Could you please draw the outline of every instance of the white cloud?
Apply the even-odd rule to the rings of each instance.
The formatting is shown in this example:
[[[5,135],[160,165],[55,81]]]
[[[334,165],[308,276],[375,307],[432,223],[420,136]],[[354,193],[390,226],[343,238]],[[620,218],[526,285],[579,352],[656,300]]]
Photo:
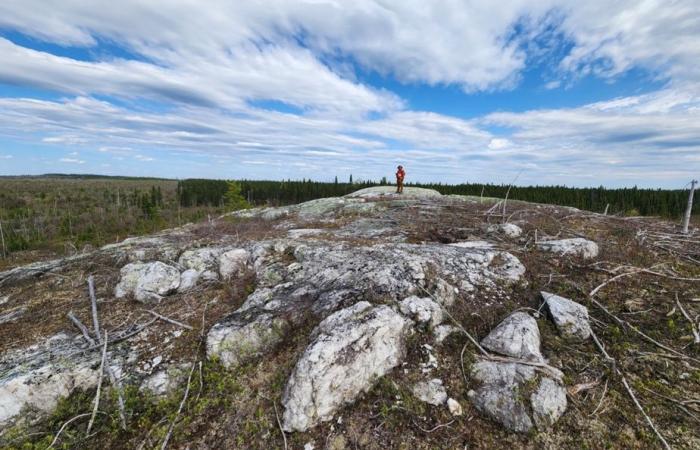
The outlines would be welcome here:
[[[12,159],[13,157],[13,155],[8,154],[6,155],[0,155],[0,159]]]
[[[86,162],[87,161],[77,159],[75,158],[61,158],[60,157],[59,162],[73,164],[85,164]]]
[[[171,157],[183,161],[204,155],[248,165],[246,176],[293,177],[308,169],[328,178],[340,170],[377,178],[398,160],[410,167],[410,176],[447,181],[463,181],[467,175],[487,181],[506,181],[523,168],[522,182],[617,182],[617,178],[653,182],[698,171],[700,87],[700,18],[695,1],[639,1],[508,0],[494,4],[448,0],[434,2],[367,0],[282,1],[209,1],[205,7],[183,0],[164,3],[129,0],[96,5],[88,1],[63,2],[48,14],[35,14],[46,6],[38,0],[0,2],[0,28],[13,29],[45,41],[99,51],[98,40],[106,40],[136,56],[130,60],[107,56],[89,62],[25,48],[0,37],[0,83],[52,90],[64,97],[58,100],[0,98],[0,137],[64,147],[79,147],[81,154],[92,151],[126,164]],[[571,108],[493,113],[471,121],[409,108],[409,104],[393,93],[362,83],[358,70],[380,73],[404,83],[456,86],[465,91],[515,88],[529,62],[539,58],[556,69],[542,81],[544,89],[558,89],[589,73],[610,79],[639,66],[665,82],[662,90]],[[549,62],[562,35],[568,53]],[[294,113],[285,113],[265,107],[267,100]],[[62,162],[86,164],[76,153]],[[618,173],[599,169],[614,160]],[[495,132],[503,126],[512,131]]]

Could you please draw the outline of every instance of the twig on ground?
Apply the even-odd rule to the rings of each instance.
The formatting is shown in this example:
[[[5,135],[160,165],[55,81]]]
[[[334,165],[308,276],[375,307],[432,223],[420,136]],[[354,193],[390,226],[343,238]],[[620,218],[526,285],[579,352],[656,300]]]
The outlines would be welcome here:
[[[191,366],[184,395],[177,411],[176,415],[171,422],[168,431],[160,448],[163,450],[166,448],[168,443],[170,439],[175,425],[181,413],[189,394],[191,378],[196,364],[192,362]]]
[[[679,300],[677,292],[675,296],[676,303],[682,314],[687,319],[690,324],[692,333],[694,337],[694,344],[700,344],[700,333],[698,329],[693,321],[684,308]]]
[[[277,422],[278,425],[283,438],[284,444],[284,449],[287,450],[288,446],[287,442],[286,435],[282,426],[281,423],[276,405],[276,402],[273,401],[273,404]]]
[[[441,428],[450,426],[451,424],[455,422],[455,419],[451,420],[451,421],[444,424],[440,424],[429,430],[424,429],[418,425],[415,421],[413,421],[414,425],[423,432],[428,434],[433,432]]]
[[[92,428],[99,406],[100,399],[101,393],[101,388],[103,379],[105,362],[106,358],[108,339],[107,331],[105,331],[104,343],[100,367],[99,372],[99,376],[92,414],[87,428],[86,434],[89,434]]]
[[[95,335],[98,337],[99,342],[101,335],[99,324],[97,308],[97,303],[94,286],[94,279],[92,275],[90,275],[87,280],[89,296],[91,301],[91,308]]]
[[[649,392],[654,395],[664,399],[675,404],[682,411],[688,415],[696,421],[700,422],[700,419],[688,410],[683,402],[661,394],[654,391],[644,386],[641,386],[644,390]]]
[[[77,415],[74,417],[65,422],[64,423],[59,430],[51,443],[47,448],[49,449],[53,448],[62,433],[69,424],[81,418],[86,417],[92,415],[89,413],[84,413]]]
[[[162,315],[152,310],[143,310],[158,318],[169,323],[185,328],[189,330],[193,330],[193,327]]]
[[[602,405],[604,399],[607,392],[608,386],[608,379],[606,379],[604,387],[603,392],[600,399],[598,404],[591,414],[588,415],[591,416],[596,415],[598,411]]]
[[[70,311],[67,316],[73,323],[82,333],[85,339],[91,347],[95,347],[97,342],[91,337],[87,328],[73,313],[74,312]]]
[[[595,333],[591,329],[591,335],[596,345],[607,360],[611,362],[614,370],[620,377],[622,382],[630,397],[660,441],[666,450],[671,450],[671,448],[667,442],[658,430],[649,416],[645,412],[628,383],[622,371],[617,367],[615,359],[609,355]]]

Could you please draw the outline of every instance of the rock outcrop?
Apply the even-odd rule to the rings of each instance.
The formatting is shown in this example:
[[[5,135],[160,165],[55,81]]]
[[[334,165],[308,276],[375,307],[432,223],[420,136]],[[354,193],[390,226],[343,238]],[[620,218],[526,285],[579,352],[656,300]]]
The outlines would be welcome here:
[[[597,244],[590,240],[582,238],[572,238],[568,239],[537,241],[538,247],[542,250],[562,255],[579,256],[586,259],[594,258],[598,256],[599,248]]]
[[[387,306],[374,306],[367,302],[359,302],[352,306],[334,313],[319,324],[313,333],[313,341],[297,363],[285,389],[283,400],[284,407],[283,426],[286,431],[303,431],[321,421],[328,421],[342,405],[354,401],[360,393],[368,390],[376,380],[401,363],[405,354],[404,341],[410,329],[410,322],[402,316]]]
[[[154,300],[159,300],[164,296],[176,291],[180,285],[180,271],[176,268],[159,261],[147,263],[129,263],[120,270],[121,279],[115,290],[115,297],[121,298],[131,294],[137,300],[143,302]]]

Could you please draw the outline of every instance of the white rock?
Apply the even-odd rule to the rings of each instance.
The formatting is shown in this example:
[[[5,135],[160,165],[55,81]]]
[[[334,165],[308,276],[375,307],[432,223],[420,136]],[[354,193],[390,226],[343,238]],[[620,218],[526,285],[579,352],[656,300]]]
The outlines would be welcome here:
[[[429,298],[420,298],[416,296],[411,296],[400,302],[400,311],[405,315],[410,317],[417,322],[423,324],[429,324],[430,328],[434,327],[442,322],[444,313],[440,306]]]
[[[479,361],[472,366],[472,376],[480,385],[478,389],[468,393],[471,401],[478,410],[500,423],[510,430],[518,432],[527,432],[532,428],[533,424],[523,400],[519,394],[520,387],[535,377],[535,367],[511,363],[504,363],[489,361]]]
[[[314,443],[312,442],[307,442],[304,446],[304,450],[314,450],[315,448]]]
[[[82,364],[67,368],[60,367],[49,364],[8,380],[3,380],[0,384],[0,427],[5,425],[17,416],[26,408],[33,408],[44,414],[50,413],[56,406],[60,398],[69,396],[76,389],[89,389],[96,386],[98,377],[97,371],[88,365]]]
[[[449,307],[453,305],[459,292],[458,288],[451,285],[447,282],[441,278],[437,278],[436,282],[434,294],[435,299],[444,307]]]
[[[313,334],[313,340],[296,365],[285,389],[282,402],[284,406],[283,427],[286,431],[303,431],[322,421],[328,421],[340,407],[355,400],[360,393],[368,391],[376,380],[401,363],[405,355],[405,338],[410,329],[411,322],[385,305],[375,307],[364,301],[330,315],[318,325]]]
[[[552,425],[558,420],[565,411],[567,407],[566,391],[562,385],[549,378],[543,378],[540,382],[538,389],[531,395],[531,404],[533,413],[533,417],[538,428],[543,429]]]
[[[222,253],[222,249],[217,247],[207,247],[185,251],[180,257],[179,262],[180,266],[187,270],[190,269],[197,271],[200,275],[201,279],[206,280],[214,280],[218,279],[217,268],[219,255]]]
[[[582,238],[571,238],[569,239],[542,241],[537,242],[538,247],[542,250],[555,253],[561,255],[569,255],[580,256],[584,258],[595,258],[599,252],[599,247],[595,242]]]
[[[447,398],[447,394],[441,379],[434,378],[428,381],[422,381],[415,384],[412,389],[413,394],[420,400],[433,405],[440,405],[446,402]]]
[[[140,301],[156,300],[177,290],[180,284],[180,272],[176,268],[158,261],[149,263],[130,263],[121,268],[121,278],[119,283],[115,289],[115,297],[120,298],[133,294],[136,299]]]
[[[303,228],[299,229],[291,229],[287,231],[289,238],[296,239],[308,236],[317,235],[327,230],[320,229],[316,228]]]
[[[488,226],[487,232],[492,233],[496,233],[501,232],[506,236],[510,238],[516,238],[522,236],[522,229],[518,226],[514,224],[510,223],[494,225]]]
[[[154,374],[146,378],[141,384],[140,389],[144,391],[149,391],[155,395],[160,396],[166,395],[176,390],[180,384],[184,382],[186,378],[186,369],[184,364],[180,366],[173,366],[166,369],[155,372]]]
[[[196,286],[200,278],[201,273],[194,269],[189,269],[181,273],[181,280],[179,288],[178,286],[178,291],[183,292],[190,290]]]
[[[383,197],[386,196],[401,198],[419,198],[440,197],[441,195],[438,191],[430,189],[413,187],[405,187],[403,194],[396,194],[396,186],[376,186],[359,190],[345,196],[351,198]]]
[[[450,397],[447,401],[447,405],[450,412],[453,416],[461,416],[463,413],[463,409],[460,403],[454,399]]]
[[[451,246],[468,249],[472,249],[489,250],[494,248],[494,244],[486,241],[475,240],[473,241],[468,241],[460,242],[449,244]]]
[[[219,262],[219,273],[223,279],[229,279],[234,276],[238,275],[243,272],[250,257],[250,253],[244,249],[232,249],[220,255]]]
[[[533,426],[533,419],[538,428],[542,429],[555,423],[566,409],[566,392],[560,381],[564,375],[560,372],[549,373],[552,377],[540,375],[538,389],[528,397],[524,395],[537,381],[538,373],[533,366],[515,363],[508,363],[485,360],[480,360],[472,366],[471,374],[473,379],[480,385],[476,390],[469,391],[468,396],[477,409],[510,430],[518,432],[528,432]],[[533,412],[531,417],[529,409]]]
[[[562,335],[583,340],[590,338],[591,332],[588,311],[586,307],[569,299],[546,292],[541,292],[546,304],[548,310],[555,324]]]
[[[452,334],[460,331],[458,327],[450,325],[439,325],[433,329],[433,334],[435,338],[435,343],[441,343],[448,337]]]
[[[235,367],[259,356],[281,342],[289,326],[285,320],[268,313],[263,313],[256,316],[251,321],[239,320],[235,318],[217,323],[210,330],[207,336],[207,357],[212,358],[217,357],[225,367]]]
[[[530,361],[537,361],[539,362],[544,360],[540,350],[540,334],[536,320],[528,314],[523,312],[515,312],[505,319],[490,332],[488,336],[481,341],[481,345],[490,350],[500,354]]]

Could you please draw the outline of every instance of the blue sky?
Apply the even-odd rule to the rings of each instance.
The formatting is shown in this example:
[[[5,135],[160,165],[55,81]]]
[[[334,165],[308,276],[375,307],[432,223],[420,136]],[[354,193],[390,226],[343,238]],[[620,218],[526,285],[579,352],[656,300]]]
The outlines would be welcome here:
[[[0,175],[36,174],[52,172],[173,177],[347,179],[377,179],[390,176],[399,162],[407,168],[409,181],[509,183],[518,173],[519,184],[563,184],[577,186],[638,186],[680,188],[700,172],[700,15],[694,1],[625,1],[505,0],[500,3],[451,0],[425,2],[377,0],[256,1],[209,1],[196,9],[190,1],[63,2],[52,6],[51,14],[35,14],[46,8],[45,2],[6,0],[0,6]]]

